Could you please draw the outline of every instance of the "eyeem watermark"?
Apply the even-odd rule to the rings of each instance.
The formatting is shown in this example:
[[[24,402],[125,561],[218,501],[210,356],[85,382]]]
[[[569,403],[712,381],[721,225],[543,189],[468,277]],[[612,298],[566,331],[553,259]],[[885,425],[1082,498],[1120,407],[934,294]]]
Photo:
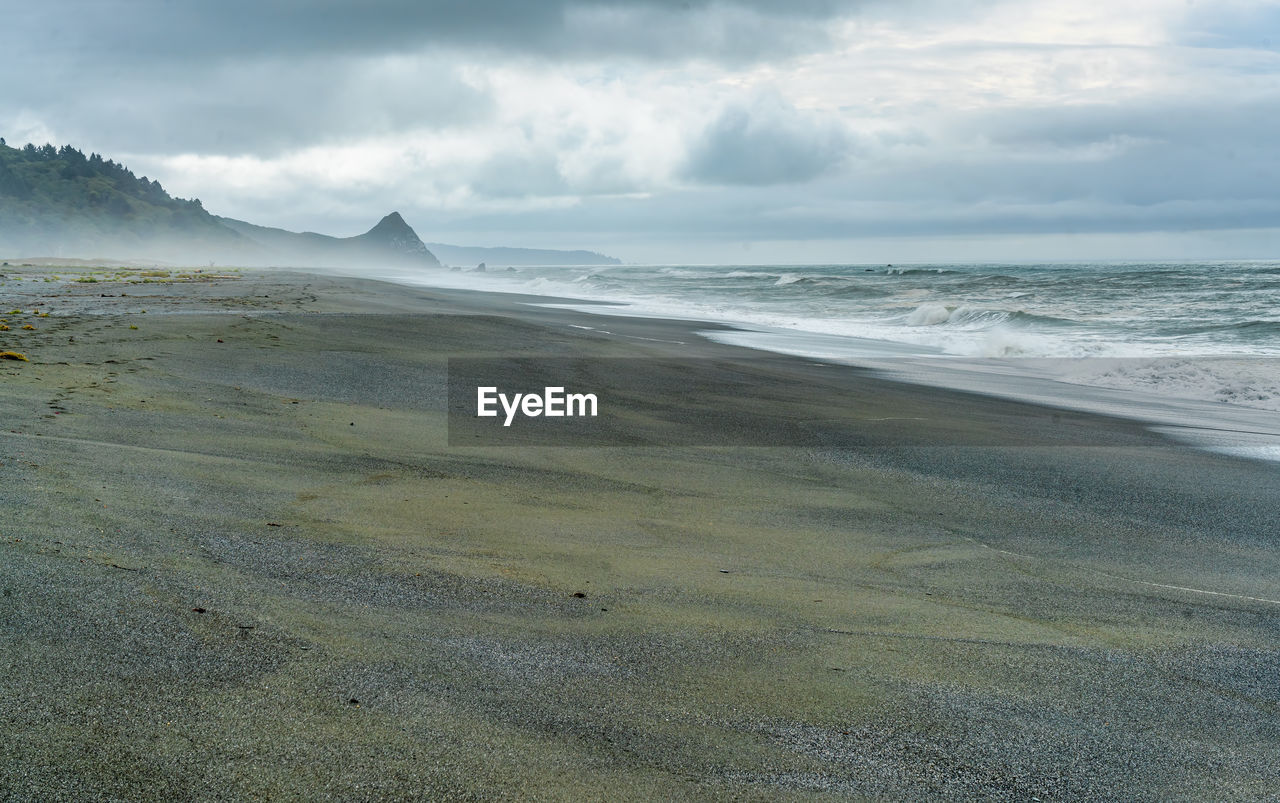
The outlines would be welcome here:
[[[751,352],[742,356],[706,358],[460,357],[448,359],[448,441],[450,446],[500,447],[771,446],[873,450],[941,446],[1129,446],[1164,442],[1137,423],[1015,401],[902,384],[847,366],[822,365],[790,357]]]
[[[509,428],[518,413],[527,418],[548,417],[596,417],[598,413],[598,399],[595,393],[567,393],[563,386],[545,386],[541,395],[534,393],[500,393],[497,386],[483,386],[477,388],[476,417],[499,417],[499,405],[505,415],[503,426]]]

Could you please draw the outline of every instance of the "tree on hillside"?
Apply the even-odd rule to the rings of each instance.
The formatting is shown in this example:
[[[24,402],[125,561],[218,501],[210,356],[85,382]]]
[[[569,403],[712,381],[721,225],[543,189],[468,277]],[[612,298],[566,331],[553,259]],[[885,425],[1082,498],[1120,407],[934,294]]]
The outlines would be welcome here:
[[[29,198],[31,188],[25,180],[11,169],[6,161],[0,160],[0,195],[7,195],[22,199]]]

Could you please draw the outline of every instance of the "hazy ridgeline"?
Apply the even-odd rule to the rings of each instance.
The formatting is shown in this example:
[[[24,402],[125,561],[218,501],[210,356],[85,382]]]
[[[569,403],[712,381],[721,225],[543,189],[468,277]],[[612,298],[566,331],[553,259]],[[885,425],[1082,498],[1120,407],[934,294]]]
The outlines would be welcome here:
[[[398,213],[392,212],[365,234],[344,238],[265,227],[207,212],[199,199],[173,198],[158,181],[136,175],[123,165],[94,153],[87,155],[70,145],[10,147],[0,138],[0,256],[15,257],[108,258],[198,264],[211,263],[260,266],[368,268],[388,266],[434,268],[442,263]],[[482,248],[435,244],[449,263],[470,266],[486,261],[495,265],[618,264],[618,260],[594,252],[507,248]]]
[[[252,243],[221,225],[206,212],[198,199],[186,200],[170,196],[158,181],[136,176],[129,168],[94,153],[88,156],[69,145],[56,148],[51,145],[11,148],[0,138],[0,244],[7,255],[95,256],[101,254],[161,258],[187,254],[195,261],[245,259],[253,253]]]

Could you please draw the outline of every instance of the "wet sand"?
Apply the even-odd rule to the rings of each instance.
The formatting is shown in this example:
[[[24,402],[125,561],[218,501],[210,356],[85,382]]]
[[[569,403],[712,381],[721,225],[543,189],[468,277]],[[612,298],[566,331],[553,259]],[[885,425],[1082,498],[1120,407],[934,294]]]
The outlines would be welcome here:
[[[0,361],[0,787],[2,799],[49,800],[523,798],[627,799],[988,798],[1261,799],[1276,796],[1280,765],[1280,472],[1275,465],[1197,453],[1123,421],[878,380],[857,370],[773,357],[701,340],[688,322],[590,316],[521,304],[521,299],[304,274],[191,272],[145,277],[139,269],[88,274],[87,268],[1,267],[1,343],[31,362]],[[449,446],[446,410],[448,357],[649,358],[637,409],[609,419],[619,447]],[[659,367],[670,358],[704,360],[696,386],[756,390],[722,394],[698,416],[677,405],[691,378]],[[721,432],[738,432],[734,446],[676,445],[714,443]]]

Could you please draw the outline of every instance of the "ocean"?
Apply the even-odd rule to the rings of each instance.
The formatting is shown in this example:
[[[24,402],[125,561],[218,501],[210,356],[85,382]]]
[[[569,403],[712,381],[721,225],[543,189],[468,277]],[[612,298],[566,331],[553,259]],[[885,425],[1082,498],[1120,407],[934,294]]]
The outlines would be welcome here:
[[[734,324],[740,331],[708,333],[717,340],[773,351],[865,366],[908,380],[1138,418],[1180,429],[1181,435],[1221,448],[1268,457],[1280,455],[1280,289],[1280,261],[1178,263],[711,266],[490,267],[487,271],[391,277],[398,281],[523,293],[592,302],[578,307],[587,312],[681,318]]]

